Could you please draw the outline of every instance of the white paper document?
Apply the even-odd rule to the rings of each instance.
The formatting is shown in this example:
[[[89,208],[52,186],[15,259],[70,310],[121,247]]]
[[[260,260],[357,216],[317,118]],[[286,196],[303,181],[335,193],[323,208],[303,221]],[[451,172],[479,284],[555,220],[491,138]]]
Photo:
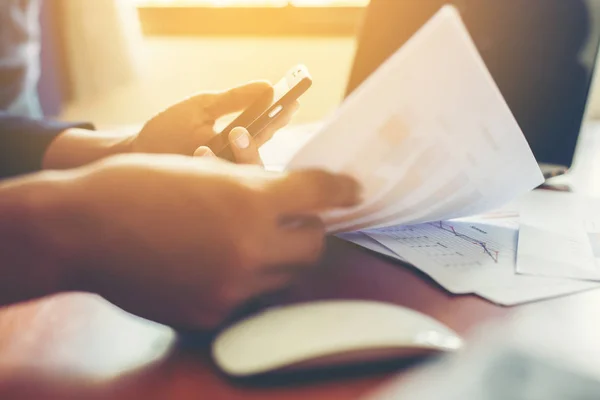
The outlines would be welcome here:
[[[526,287],[515,287],[511,286],[497,287],[489,287],[484,290],[477,293],[480,296],[494,303],[506,306],[512,306],[569,295],[586,291],[600,288],[597,283],[581,281],[576,281],[561,279],[551,283]]]
[[[284,169],[296,152],[314,136],[322,126],[321,122],[314,123],[295,125],[285,127],[279,131],[259,149],[261,158],[266,169],[276,171],[280,171]]]
[[[408,226],[391,227],[365,232],[371,237],[395,252],[433,278],[448,290],[454,293],[474,293],[479,287],[496,284],[498,279],[506,279],[504,272],[514,273],[516,250],[516,232],[506,228],[477,226],[473,224],[439,222]]]
[[[530,190],[543,182],[542,174],[516,121],[475,47],[457,11],[448,5],[437,14],[411,39],[348,97],[320,131],[294,155],[287,167],[293,169],[313,167],[346,173],[357,178],[364,188],[364,203],[353,209],[329,213],[323,216],[329,232],[345,232],[379,227],[411,224],[456,218],[480,213],[497,207]]]
[[[456,294],[465,294],[474,293],[501,305],[513,305],[582,291],[600,287],[597,283],[557,278],[518,275],[515,271],[517,252],[518,228],[457,221],[442,221],[412,226],[390,227],[364,232],[374,239],[429,276],[449,291]]]
[[[337,235],[340,238],[382,255],[400,260],[401,261],[405,261],[402,257],[395,253],[391,250],[362,232],[350,232]]]
[[[541,171],[516,121],[470,37],[455,8],[447,5],[438,13],[343,102],[333,115],[295,151],[289,146],[284,156],[277,154],[275,164],[286,162],[285,170],[318,168],[354,176],[363,186],[363,201],[358,207],[326,213],[322,216],[329,232],[374,251],[408,262],[428,275],[451,292],[459,294],[474,293],[500,304],[511,305],[598,287],[597,283],[563,278],[517,274],[517,214],[505,220],[507,210],[476,222],[456,219],[494,210],[527,193],[544,181]],[[600,218],[588,237],[596,240],[596,252],[600,254]],[[480,223],[487,220],[501,221],[503,225]]]
[[[600,200],[573,193],[566,193],[546,191],[531,192],[522,203],[521,216],[521,225],[518,254],[517,271],[523,274],[572,278],[600,281]]]

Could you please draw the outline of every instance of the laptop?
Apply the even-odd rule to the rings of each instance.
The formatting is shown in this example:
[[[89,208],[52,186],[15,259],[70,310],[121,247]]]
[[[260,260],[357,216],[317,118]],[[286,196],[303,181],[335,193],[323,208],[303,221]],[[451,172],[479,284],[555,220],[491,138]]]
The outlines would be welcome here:
[[[549,177],[564,172],[571,166],[584,116],[600,44],[600,0],[370,0],[358,39],[357,50],[346,93],[347,96],[400,47],[445,4],[454,4],[458,9],[480,53],[520,126],[544,174]]]

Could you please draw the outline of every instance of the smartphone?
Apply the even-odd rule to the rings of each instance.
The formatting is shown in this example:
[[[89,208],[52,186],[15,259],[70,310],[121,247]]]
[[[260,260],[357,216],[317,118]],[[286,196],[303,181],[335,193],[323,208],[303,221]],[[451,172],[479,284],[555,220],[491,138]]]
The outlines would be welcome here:
[[[303,65],[298,65],[288,71],[284,77],[260,96],[232,122],[209,142],[209,146],[218,157],[231,161],[235,161],[233,153],[228,140],[228,136],[232,129],[236,127],[243,127],[247,129],[252,137],[257,136],[276,119],[276,117],[282,113],[312,86],[312,80],[307,68]]]

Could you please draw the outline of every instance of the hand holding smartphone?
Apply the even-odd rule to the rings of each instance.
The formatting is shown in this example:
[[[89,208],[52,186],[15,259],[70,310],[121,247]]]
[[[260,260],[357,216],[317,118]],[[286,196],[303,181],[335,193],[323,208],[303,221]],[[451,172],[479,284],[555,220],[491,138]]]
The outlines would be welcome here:
[[[228,140],[229,133],[236,127],[242,127],[246,128],[252,137],[256,137],[290,106],[292,106],[301,95],[305,93],[312,84],[312,80],[306,67],[302,65],[298,65],[288,71],[284,77],[280,80],[271,88],[259,96],[254,103],[245,110],[232,122],[209,142],[208,145],[218,157],[231,161],[235,161],[233,153]]]

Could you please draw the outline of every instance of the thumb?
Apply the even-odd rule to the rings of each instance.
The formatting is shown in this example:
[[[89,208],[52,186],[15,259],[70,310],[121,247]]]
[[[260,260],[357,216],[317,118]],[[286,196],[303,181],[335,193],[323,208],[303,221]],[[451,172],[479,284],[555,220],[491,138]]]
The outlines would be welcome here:
[[[199,146],[195,151],[193,155],[195,157],[216,157],[215,155],[209,147],[203,146]]]
[[[267,108],[272,101],[273,95],[273,88],[267,81],[255,81],[228,90],[223,92],[219,92],[210,94],[208,104],[205,104],[206,109],[213,119],[217,119],[225,115],[240,111],[245,109],[256,102],[257,109],[255,112],[257,116]]]
[[[246,129],[241,127],[235,127],[229,134],[229,141],[236,163],[241,164],[249,164],[262,165],[262,161],[258,149],[257,144]]]

